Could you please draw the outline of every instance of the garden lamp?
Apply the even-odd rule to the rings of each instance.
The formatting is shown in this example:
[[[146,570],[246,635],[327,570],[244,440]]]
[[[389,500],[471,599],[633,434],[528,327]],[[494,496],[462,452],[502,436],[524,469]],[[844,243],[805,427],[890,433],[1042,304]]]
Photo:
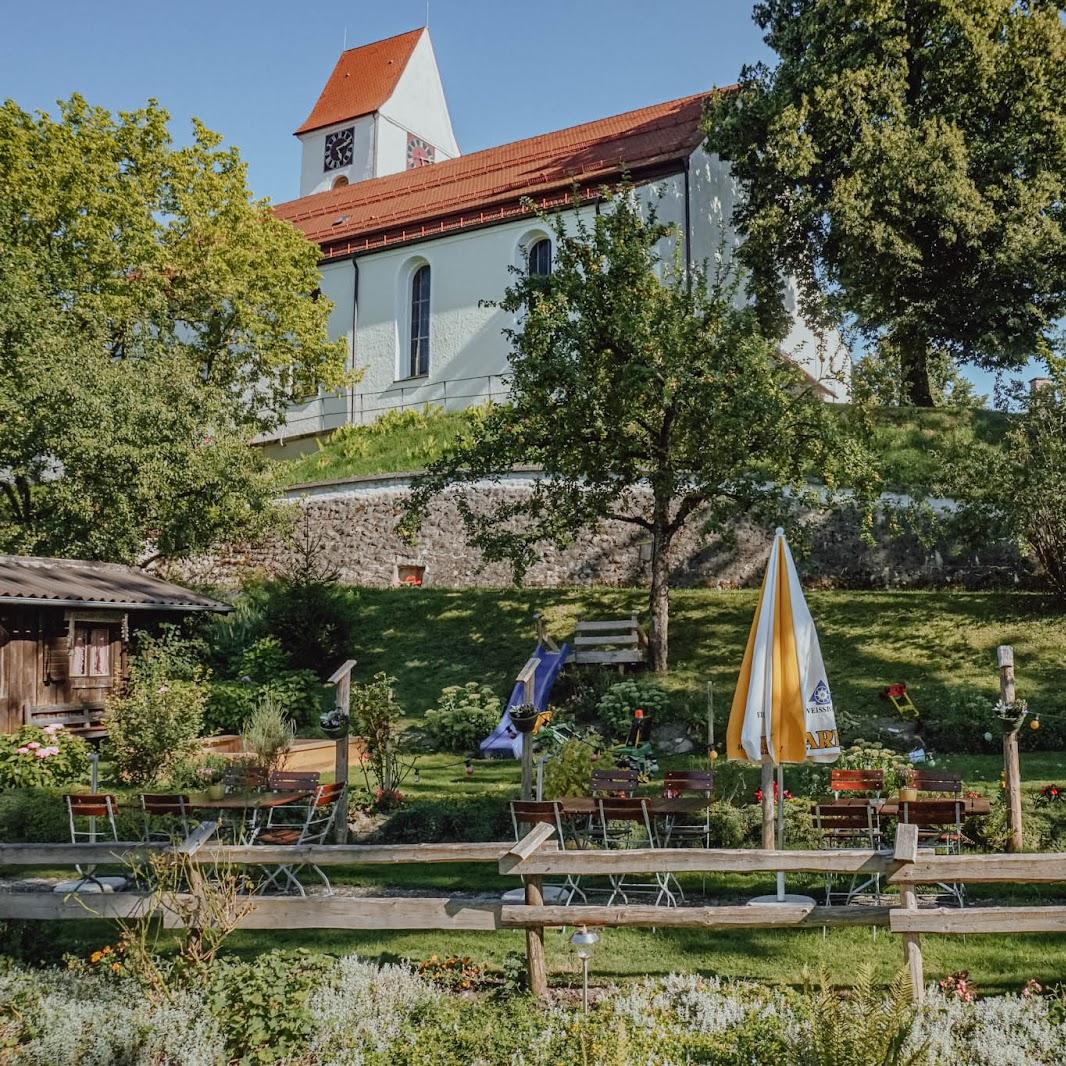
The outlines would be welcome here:
[[[585,925],[571,935],[570,941],[582,963],[583,983],[583,991],[582,1000],[584,1013],[588,1014],[588,966],[594,945],[599,941],[599,935],[589,930]]]

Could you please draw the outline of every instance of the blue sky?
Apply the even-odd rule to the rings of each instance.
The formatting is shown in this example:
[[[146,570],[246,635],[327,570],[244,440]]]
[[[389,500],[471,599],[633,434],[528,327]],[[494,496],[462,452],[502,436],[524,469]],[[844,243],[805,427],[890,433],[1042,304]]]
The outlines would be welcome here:
[[[247,162],[252,190],[277,202],[296,196],[300,155],[292,132],[307,115],[347,38],[348,47],[393,35],[426,23],[426,0],[296,3],[277,0],[183,0],[165,4],[150,0],[51,0],[38,4],[5,4],[0,50],[0,94],[28,109],[52,109],[56,100],[76,92],[112,110],[135,108],[154,96],[172,113],[175,137],[184,139],[194,115],[239,147]],[[769,55],[750,17],[750,0],[662,0],[656,5],[630,0],[429,0],[429,24],[459,145],[468,152],[733,82],[743,64]],[[973,373],[981,391],[991,392],[989,375]]]

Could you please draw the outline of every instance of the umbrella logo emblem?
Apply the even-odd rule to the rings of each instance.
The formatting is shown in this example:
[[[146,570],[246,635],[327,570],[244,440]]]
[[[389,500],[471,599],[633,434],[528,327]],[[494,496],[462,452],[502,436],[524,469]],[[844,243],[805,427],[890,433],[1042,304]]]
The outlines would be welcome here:
[[[824,680],[818,682],[818,684],[812,693],[808,702],[813,705],[823,707],[832,705],[832,700],[829,688]]]

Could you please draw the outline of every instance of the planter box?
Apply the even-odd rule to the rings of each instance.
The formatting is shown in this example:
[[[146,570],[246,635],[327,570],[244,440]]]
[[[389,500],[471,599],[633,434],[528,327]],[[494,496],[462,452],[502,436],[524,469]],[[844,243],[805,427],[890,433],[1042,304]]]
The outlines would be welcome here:
[[[290,771],[317,771],[324,774],[331,773],[335,770],[336,746],[334,741],[327,739],[305,738],[294,738],[279,768]],[[226,757],[235,757],[244,753],[241,737],[237,735],[221,735],[200,740],[203,752]],[[351,737],[349,741],[349,766],[356,765],[365,749],[363,738]]]

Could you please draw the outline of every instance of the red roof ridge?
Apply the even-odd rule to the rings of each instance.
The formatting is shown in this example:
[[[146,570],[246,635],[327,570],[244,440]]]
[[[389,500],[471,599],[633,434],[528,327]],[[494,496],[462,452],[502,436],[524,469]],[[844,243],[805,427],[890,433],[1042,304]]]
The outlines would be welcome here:
[[[294,132],[297,136],[320,128],[375,112],[381,108],[393,93],[416,45],[426,31],[426,26],[342,51],[324,87],[307,118]]]
[[[337,189],[322,191],[279,204],[275,209],[277,216],[298,226],[309,238],[323,245],[325,254],[342,254],[335,248],[325,248],[347,239],[388,232],[378,243],[393,241],[393,231],[400,230],[400,239],[411,239],[411,227],[461,212],[468,216],[481,208],[583,183],[587,190],[593,181],[639,168],[644,172],[692,152],[701,139],[699,123],[703,102],[717,90],[710,90],[520,139],[427,166],[360,181]],[[438,228],[467,224],[456,220]]]
[[[334,197],[339,207],[346,201],[368,202],[374,197],[359,195],[374,187],[381,188],[382,184],[395,182],[401,178],[415,179],[412,183],[417,184],[419,179],[438,183],[449,169],[466,169],[474,159],[486,163],[481,170],[471,168],[470,177],[498,169],[486,160],[478,159],[521,145],[532,147],[538,142],[584,128],[629,118],[642,113],[683,106],[696,100],[709,98],[714,91],[693,94],[656,104],[546,132],[488,147],[427,166],[362,180],[336,189],[323,190],[276,204],[274,210],[280,212],[298,203],[308,203],[308,214],[318,214],[309,203],[324,204],[327,197]],[[292,220],[303,215],[285,215]]]

